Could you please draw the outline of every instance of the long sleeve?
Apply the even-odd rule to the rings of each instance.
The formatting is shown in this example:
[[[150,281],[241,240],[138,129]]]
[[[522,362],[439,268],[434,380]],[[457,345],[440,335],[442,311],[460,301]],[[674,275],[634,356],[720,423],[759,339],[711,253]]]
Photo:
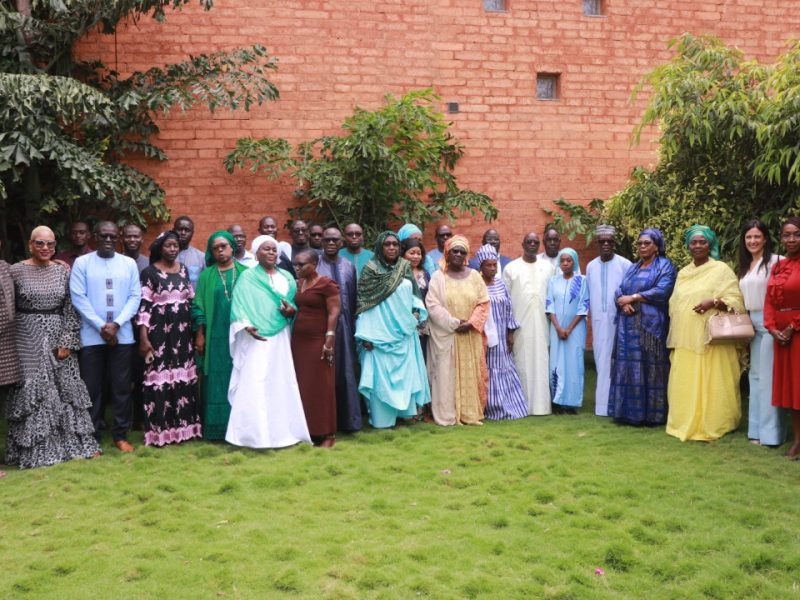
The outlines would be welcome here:
[[[435,272],[431,279],[430,287],[425,302],[428,311],[429,319],[439,327],[447,331],[454,332],[460,323],[460,320],[452,316],[447,309],[445,304],[444,291],[445,284],[444,280],[445,274],[441,270]]]
[[[105,325],[105,321],[96,313],[88,297],[87,274],[86,270],[87,266],[86,259],[75,261],[69,280],[69,291],[72,305],[86,323],[98,331]]]
[[[672,263],[667,258],[660,259],[660,265],[658,265],[658,272],[652,288],[639,292],[637,292],[651,304],[664,305],[668,303],[674,289],[677,273]]]
[[[128,272],[127,299],[119,314],[113,321],[121,327],[132,320],[138,311],[141,300],[141,288],[138,270],[135,263],[127,264],[130,261],[125,261]]]
[[[78,314],[75,310],[71,301],[71,296],[69,284],[71,278],[67,274],[64,283],[64,302],[62,306],[62,330],[59,337],[57,347],[70,349],[76,351],[81,348],[79,332],[80,328],[80,319]]]

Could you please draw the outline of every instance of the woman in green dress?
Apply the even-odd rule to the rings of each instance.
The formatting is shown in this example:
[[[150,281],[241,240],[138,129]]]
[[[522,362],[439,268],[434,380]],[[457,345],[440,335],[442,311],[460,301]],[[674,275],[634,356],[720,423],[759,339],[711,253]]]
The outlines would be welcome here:
[[[209,236],[205,257],[207,267],[200,274],[192,308],[192,318],[195,331],[195,345],[201,358],[198,362],[204,376],[201,383],[201,412],[204,438],[212,440],[224,440],[230,414],[228,391],[232,368],[232,360],[229,348],[229,338],[231,303],[233,289],[240,274],[247,268],[233,259],[236,242],[232,235],[226,231],[218,231]]]

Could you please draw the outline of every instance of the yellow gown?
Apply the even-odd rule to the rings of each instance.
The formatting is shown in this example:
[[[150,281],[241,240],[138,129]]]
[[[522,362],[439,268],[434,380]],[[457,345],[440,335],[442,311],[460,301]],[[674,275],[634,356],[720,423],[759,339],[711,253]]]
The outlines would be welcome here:
[[[667,346],[672,349],[668,393],[669,410],[666,431],[683,441],[690,440],[712,441],[737,428],[741,415],[741,404],[739,384],[741,370],[737,345],[732,344],[710,345],[705,344],[707,320],[719,311],[711,310],[703,314],[696,313],[691,308],[704,300],[714,298],[722,300],[729,309],[744,312],[744,303],[735,274],[725,263],[711,259],[698,268],[692,263],[680,270],[669,306],[671,320]]]

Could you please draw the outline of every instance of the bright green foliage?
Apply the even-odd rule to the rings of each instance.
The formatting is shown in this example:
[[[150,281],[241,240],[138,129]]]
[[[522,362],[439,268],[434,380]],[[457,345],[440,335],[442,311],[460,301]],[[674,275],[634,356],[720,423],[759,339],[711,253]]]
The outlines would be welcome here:
[[[287,174],[299,182],[295,194],[303,203],[289,212],[293,218],[305,218],[333,224],[341,228],[351,222],[362,223],[367,239],[373,239],[377,233],[397,223],[410,222],[420,225],[439,219],[453,219],[458,212],[480,213],[488,220],[496,219],[498,212],[487,195],[458,187],[453,171],[465,149],[448,132],[448,124],[433,105],[438,99],[430,89],[409,92],[398,100],[389,94],[383,107],[373,112],[359,108],[341,124],[345,134],[338,136],[324,136],[292,147],[286,140],[270,138],[257,140],[250,138],[240,139],[235,149],[224,161],[228,171],[249,166],[252,172],[262,172],[272,179]]]
[[[744,221],[758,216],[777,234],[782,217],[800,208],[800,119],[800,74],[798,67],[800,44],[796,45],[773,66],[744,61],[740,51],[725,46],[715,38],[686,35],[672,42],[676,56],[647,75],[634,94],[647,87],[652,91],[642,122],[635,131],[636,140],[651,125],[659,125],[659,162],[653,170],[636,168],[628,186],[608,201],[603,218],[618,225],[623,235],[632,241],[644,227],[655,226],[664,231],[669,256],[680,265],[687,263],[688,256],[683,247],[682,234],[693,223],[703,223],[715,230],[720,238],[724,258],[733,259],[740,229]]]
[[[545,230],[553,227],[570,240],[574,240],[577,236],[581,236],[587,244],[591,242],[595,234],[595,228],[600,220],[604,206],[604,201],[600,199],[593,199],[587,205],[572,203],[562,198],[552,201],[559,210],[544,208],[543,210],[552,221],[545,226]]]
[[[277,67],[262,46],[189,57],[186,61],[121,77],[98,61],[76,61],[73,56],[75,45],[89,31],[113,32],[121,21],[128,22],[147,16],[163,21],[166,9],[178,9],[190,0],[74,0],[18,2],[0,0],[0,214],[0,236],[6,248],[10,236],[18,254],[31,226],[42,223],[63,225],[79,217],[141,223],[169,219],[164,190],[150,177],[121,161],[128,156],[167,160],[165,153],[150,141],[159,131],[154,119],[174,107],[184,110],[202,103],[210,110],[245,108],[277,98],[278,92],[265,75]],[[210,9],[211,0],[200,0],[201,5]]]

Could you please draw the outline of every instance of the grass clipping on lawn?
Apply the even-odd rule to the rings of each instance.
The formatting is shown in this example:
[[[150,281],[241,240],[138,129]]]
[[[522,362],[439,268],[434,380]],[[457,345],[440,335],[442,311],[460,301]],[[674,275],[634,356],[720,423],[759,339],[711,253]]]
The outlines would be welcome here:
[[[201,441],[160,449],[138,447],[134,455],[124,455],[106,445],[104,457],[29,471],[10,470],[0,483],[2,567],[0,571],[0,598],[420,598],[800,598],[800,518],[797,508],[800,465],[785,460],[779,451],[752,446],[741,431],[712,444],[682,443],[658,429],[621,427],[584,411],[580,416],[531,417],[514,422],[488,422],[482,427],[443,428],[420,424],[341,437],[332,451],[303,446],[277,451],[254,451]]]

